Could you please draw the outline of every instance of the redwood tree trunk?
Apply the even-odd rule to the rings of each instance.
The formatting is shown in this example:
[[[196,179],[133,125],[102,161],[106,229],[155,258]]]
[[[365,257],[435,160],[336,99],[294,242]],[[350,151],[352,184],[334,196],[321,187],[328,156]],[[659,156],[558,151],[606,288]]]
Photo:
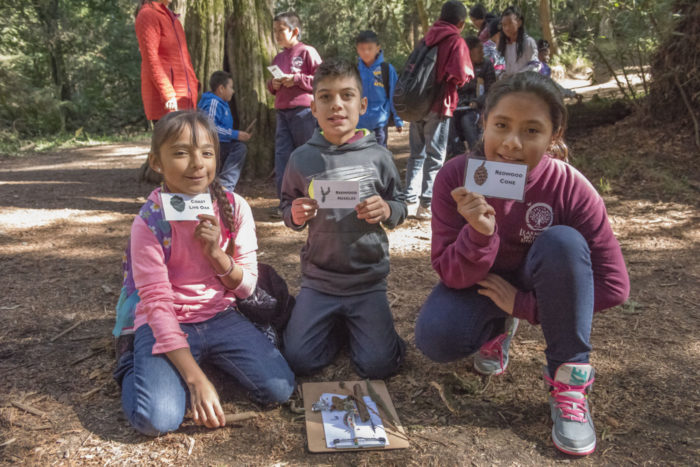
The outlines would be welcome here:
[[[540,0],[539,5],[539,12],[543,38],[549,42],[551,55],[554,55],[558,53],[558,47],[553,32],[553,28],[551,20],[550,0]]]
[[[226,37],[226,20],[232,11],[232,0],[188,0],[187,5],[184,26],[186,32],[188,49],[191,56],[194,69],[202,88],[198,91],[200,96],[204,91],[209,91],[208,86],[209,77],[215,71],[224,69],[224,49]]]
[[[244,129],[255,120],[252,137],[248,145],[248,152],[246,164],[246,177],[261,177],[269,175],[274,165],[274,145],[275,123],[274,98],[267,90],[266,80],[271,77],[266,69],[276,53],[272,30],[273,16],[273,0],[233,0],[233,13],[226,24],[227,57],[234,83],[236,104],[240,121],[239,127]]]

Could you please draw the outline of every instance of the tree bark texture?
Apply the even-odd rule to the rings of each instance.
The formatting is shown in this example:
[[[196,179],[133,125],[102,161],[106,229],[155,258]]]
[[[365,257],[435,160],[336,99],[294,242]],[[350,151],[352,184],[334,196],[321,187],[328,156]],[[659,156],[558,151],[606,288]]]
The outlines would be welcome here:
[[[245,129],[251,122],[256,121],[251,139],[248,145],[248,154],[246,164],[246,176],[264,177],[270,173],[274,164],[274,146],[275,124],[274,97],[267,90],[266,81],[270,76],[266,69],[276,53],[272,30],[273,8],[273,0],[232,0],[233,12],[226,24],[227,57],[234,84],[236,104],[240,121],[239,128]]]
[[[225,28],[226,20],[232,12],[232,0],[190,0],[187,5],[187,13],[184,27],[186,32],[188,48],[196,75],[201,85],[199,92],[200,97],[203,92],[210,91],[208,84],[209,78],[213,72],[224,68],[224,53],[226,34]]]
[[[539,13],[542,31],[543,38],[549,42],[551,55],[556,55],[558,52],[558,46],[553,32],[553,28],[551,20],[550,0],[540,0],[539,5]]]

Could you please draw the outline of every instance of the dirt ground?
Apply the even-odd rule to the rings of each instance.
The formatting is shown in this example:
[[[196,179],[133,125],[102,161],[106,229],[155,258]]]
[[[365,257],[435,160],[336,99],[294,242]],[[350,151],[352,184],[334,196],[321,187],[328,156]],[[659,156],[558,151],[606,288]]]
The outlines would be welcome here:
[[[405,367],[386,383],[412,445],[408,450],[319,455],[307,453],[303,418],[286,406],[261,410],[238,393],[234,384],[213,376],[227,412],[262,410],[259,418],[214,431],[185,423],[177,432],[155,439],[143,437],[131,429],[121,412],[119,389],[110,376],[115,364],[112,339],[113,311],[120,288],[120,259],[133,217],[151,188],[137,183],[135,174],[148,149],[141,143],[84,147],[52,153],[0,157],[0,275],[3,291],[0,309],[4,324],[0,330],[0,463],[42,465],[174,464],[179,465],[544,465],[573,462],[583,465],[696,464],[699,453],[700,317],[700,245],[698,155],[688,134],[677,134],[675,127],[646,126],[627,120],[570,140],[574,161],[605,196],[611,221],[624,252],[633,284],[629,304],[598,314],[594,320],[592,361],[598,374],[591,398],[599,444],[595,454],[575,461],[552,447],[546,393],[540,376],[545,344],[539,328],[523,324],[513,342],[510,367],[504,376],[487,379],[472,372],[469,359],[445,366],[429,362],[414,346],[414,323],[420,306],[438,279],[430,266],[430,224],[410,219],[390,233],[392,270],[389,281],[389,294],[398,331],[409,344]],[[240,191],[253,207],[260,247],[259,259],[274,265],[296,293],[299,283],[299,253],[306,233],[294,233],[269,215],[275,198],[270,181],[243,181]],[[349,380],[357,377],[344,354],[329,369],[304,381]],[[407,156],[407,138],[393,133],[389,144],[402,170]],[[444,401],[435,386],[444,389]]]

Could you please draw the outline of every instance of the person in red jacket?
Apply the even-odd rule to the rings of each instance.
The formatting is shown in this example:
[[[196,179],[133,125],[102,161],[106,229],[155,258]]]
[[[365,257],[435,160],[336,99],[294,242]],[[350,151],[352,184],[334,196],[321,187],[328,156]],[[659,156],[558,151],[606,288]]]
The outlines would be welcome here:
[[[196,108],[199,86],[187,47],[183,28],[177,17],[168,7],[170,0],[140,0],[135,22],[135,30],[142,59],[141,72],[141,89],[145,113],[148,120],[157,121],[167,113],[172,111]]]
[[[425,44],[429,47],[438,46],[436,78],[443,87],[443,92],[439,93],[428,115],[422,120],[411,123],[409,129],[410,156],[407,164],[405,193],[409,216],[414,216],[422,220],[429,220],[431,216],[431,203],[434,178],[445,161],[448,139],[449,121],[457,105],[458,99],[457,89],[474,76],[469,50],[460,33],[464,26],[467,15],[467,11],[462,1],[450,0],[443,4],[439,18],[426,33]]]

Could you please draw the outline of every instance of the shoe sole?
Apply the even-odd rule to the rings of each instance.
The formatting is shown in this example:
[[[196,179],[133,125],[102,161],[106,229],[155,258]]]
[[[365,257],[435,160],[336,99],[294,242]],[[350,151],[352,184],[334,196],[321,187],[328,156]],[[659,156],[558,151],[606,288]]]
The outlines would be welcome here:
[[[585,456],[590,454],[594,452],[596,448],[596,440],[594,440],[592,444],[578,449],[569,448],[562,446],[556,437],[553,427],[552,434],[552,440],[555,447],[560,451],[564,453],[569,455],[580,456]]]
[[[499,376],[505,373],[506,370],[508,366],[507,362],[506,364],[502,369],[494,371],[494,372],[483,371],[479,369],[476,365],[472,365],[475,372],[481,375],[486,376]]]

